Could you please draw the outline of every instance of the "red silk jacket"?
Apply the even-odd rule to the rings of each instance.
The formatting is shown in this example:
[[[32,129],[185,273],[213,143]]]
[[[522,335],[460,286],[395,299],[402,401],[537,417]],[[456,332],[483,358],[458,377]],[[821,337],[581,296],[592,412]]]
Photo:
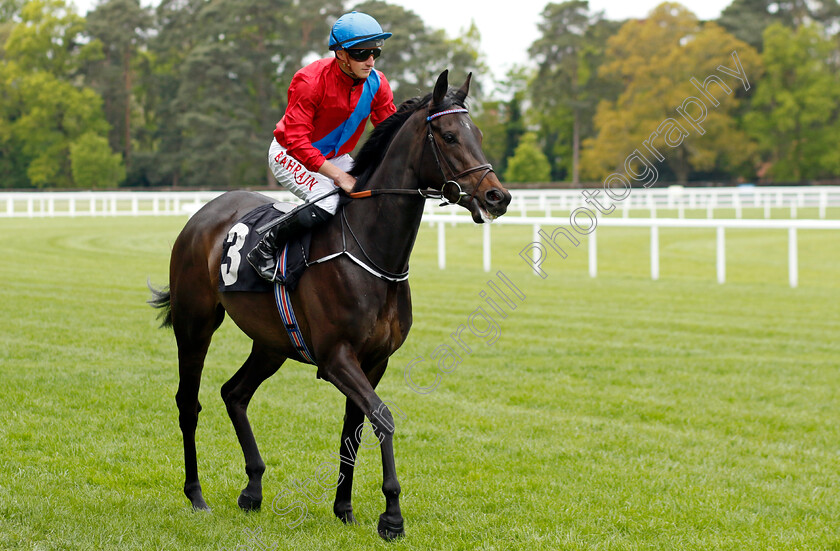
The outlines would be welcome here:
[[[327,158],[333,158],[352,151],[358,143],[368,119],[376,126],[396,111],[390,86],[383,73],[375,71],[364,81],[353,79],[340,70],[337,58],[324,58],[301,69],[294,75],[288,91],[288,106],[282,119],[277,123],[274,135],[279,144],[286,148],[291,156],[299,161],[310,171],[317,172]]]

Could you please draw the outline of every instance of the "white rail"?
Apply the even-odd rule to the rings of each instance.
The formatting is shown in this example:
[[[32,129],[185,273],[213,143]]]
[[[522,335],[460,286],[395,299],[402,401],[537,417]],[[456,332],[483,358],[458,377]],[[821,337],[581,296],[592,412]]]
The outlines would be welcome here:
[[[717,281],[724,284],[726,277],[725,229],[767,229],[788,231],[788,263],[789,285],[794,288],[798,286],[798,230],[840,230],[840,220],[812,220],[712,219],[679,219],[602,217],[597,219],[597,226],[610,227],[637,227],[650,229],[650,261],[651,279],[659,279],[660,256],[659,249],[659,228],[716,228],[716,257]],[[565,245],[555,242],[554,246],[546,241],[546,233],[539,231],[544,227],[569,227],[569,219],[556,217],[527,217],[505,216],[498,219],[492,224],[483,224],[483,267],[486,272],[491,270],[491,227],[508,225],[531,226],[533,230],[533,241],[521,250],[520,256],[530,264],[538,276],[542,273],[540,267],[549,252]],[[445,269],[445,225],[450,224],[474,224],[470,217],[447,215],[424,215],[424,222],[438,225],[438,264],[441,269]],[[597,276],[597,256],[598,228],[587,235],[567,231],[578,241],[588,240],[588,257],[589,273],[592,278]],[[573,245],[572,241],[564,241],[566,245]]]
[[[71,217],[94,216],[145,216],[190,215],[211,200],[223,193],[218,191],[174,192],[144,191],[84,192],[0,192],[0,217]],[[262,192],[284,202],[298,200],[289,192],[283,191]]]
[[[635,189],[623,200],[612,203],[602,190],[593,189],[589,193],[598,192],[596,198],[604,207],[617,209],[622,217],[629,217],[632,211],[645,210],[650,218],[656,218],[658,209],[677,210],[677,218],[684,218],[687,211],[698,210],[705,211],[706,218],[714,218],[716,210],[734,211],[734,218],[741,219],[745,209],[761,209],[766,219],[771,217],[773,209],[790,209],[790,218],[796,218],[800,208],[817,208],[819,219],[826,219],[826,209],[840,207],[840,186],[780,187],[685,188],[681,186],[672,186],[667,188]],[[524,217],[537,210],[549,218],[556,212],[568,212],[580,206],[586,206],[581,190],[557,190],[514,190],[509,212],[517,211]],[[727,211],[726,216],[731,217],[731,213]]]
[[[819,219],[826,219],[828,208],[840,208],[840,186],[780,187],[687,188],[672,186],[668,188],[638,189],[634,188],[627,198],[619,202],[611,203],[602,189],[597,198],[604,207],[617,209],[609,215],[629,218],[632,212],[643,211],[649,218],[656,218],[659,210],[677,210],[677,218],[683,218],[694,211],[705,211],[706,218],[714,218],[716,211],[725,209],[724,216],[740,219],[745,209],[758,209],[763,212],[764,218],[770,218],[774,209],[790,209],[790,218],[796,218],[799,210],[805,208],[817,208]],[[223,192],[218,191],[172,192],[151,191],[75,192],[46,192],[0,192],[0,217],[109,216],[188,215]],[[539,213],[547,218],[586,205],[580,189],[544,189],[540,190],[513,190],[509,214],[519,213],[522,217]],[[278,191],[263,192],[279,200],[296,201],[291,192]],[[427,213],[439,213],[434,201],[428,201]]]
[[[612,211],[610,215],[598,217],[598,225],[608,227],[650,227],[651,279],[659,279],[659,228],[716,228],[717,280],[722,284],[726,277],[725,230],[732,228],[772,229],[787,230],[789,235],[789,282],[792,288],[798,286],[798,250],[797,231],[801,229],[840,230],[840,220],[825,220],[827,209],[840,207],[840,186],[804,187],[672,188],[634,189],[623,201],[611,203],[602,192],[599,199],[601,206]],[[0,217],[151,216],[176,215],[190,215],[223,191],[177,192],[139,191],[92,192],[0,192]],[[493,225],[526,225],[534,227],[534,244],[541,241],[539,231],[542,226],[569,226],[569,217],[554,217],[553,212],[569,212],[586,204],[580,190],[513,190],[509,214],[496,221]],[[445,224],[474,224],[465,210],[452,207],[445,215],[429,200],[423,221],[438,225],[438,248],[439,266],[443,269],[446,263]],[[585,236],[589,241],[589,274],[597,277],[597,230]],[[491,261],[491,225],[483,226],[483,268],[489,272]],[[797,208],[818,208],[820,220],[796,220]],[[764,209],[765,219],[741,219],[743,208]],[[769,219],[772,208],[791,208],[791,220]],[[735,219],[713,219],[714,211],[721,208],[735,210]],[[262,192],[282,201],[298,201],[291,193],[284,191]],[[656,218],[657,209],[677,209],[679,218]],[[686,209],[706,209],[707,218],[685,218]],[[650,218],[631,218],[629,212],[636,209],[646,209],[650,214]],[[535,211],[544,212],[546,216],[531,216]],[[519,210],[521,216],[511,216]]]

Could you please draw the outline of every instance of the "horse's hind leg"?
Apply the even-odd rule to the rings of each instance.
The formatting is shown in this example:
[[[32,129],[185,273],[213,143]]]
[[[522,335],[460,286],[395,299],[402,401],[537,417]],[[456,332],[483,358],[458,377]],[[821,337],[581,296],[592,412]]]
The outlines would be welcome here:
[[[336,516],[346,524],[357,524],[352,508],[352,489],[355,461],[357,454],[359,443],[356,436],[356,431],[364,421],[364,415],[361,409],[351,399],[347,397],[339,452],[340,456],[339,477],[333,509]]]
[[[198,316],[193,312],[185,316],[176,303],[173,307],[173,327],[178,348],[179,368],[179,384],[175,399],[179,410],[179,424],[183,435],[185,466],[185,477],[184,492],[195,510],[210,510],[203,497],[198,475],[195,436],[198,418],[201,407],[198,397],[203,366],[212,335],[224,317],[224,310],[217,305],[202,316]]]
[[[244,454],[248,484],[242,491],[238,499],[238,505],[244,510],[259,510],[262,502],[262,477],[266,467],[260,455],[253,432],[247,417],[247,407],[259,385],[278,370],[285,358],[273,358],[255,343],[247,360],[234,376],[222,386],[221,394]]]

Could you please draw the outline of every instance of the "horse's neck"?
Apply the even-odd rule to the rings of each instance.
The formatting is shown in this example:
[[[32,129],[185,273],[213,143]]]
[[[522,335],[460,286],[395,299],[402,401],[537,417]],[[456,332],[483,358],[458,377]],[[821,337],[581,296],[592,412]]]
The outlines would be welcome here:
[[[372,259],[383,268],[397,273],[407,269],[408,261],[415,242],[422,216],[425,200],[420,195],[392,194],[382,194],[360,200],[354,200],[348,207],[348,220],[360,242]],[[389,159],[387,155],[369,181],[368,189],[418,189],[418,183],[414,178],[415,171],[406,167],[404,159]]]

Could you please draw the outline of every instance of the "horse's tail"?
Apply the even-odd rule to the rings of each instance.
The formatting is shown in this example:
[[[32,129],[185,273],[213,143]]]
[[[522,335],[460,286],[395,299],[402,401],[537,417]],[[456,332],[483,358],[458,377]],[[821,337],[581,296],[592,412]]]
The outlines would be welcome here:
[[[158,289],[154,288],[148,280],[147,285],[152,294],[152,298],[146,302],[154,308],[162,310],[157,316],[158,320],[162,318],[161,328],[172,328],[171,298],[171,294],[168,286]]]

